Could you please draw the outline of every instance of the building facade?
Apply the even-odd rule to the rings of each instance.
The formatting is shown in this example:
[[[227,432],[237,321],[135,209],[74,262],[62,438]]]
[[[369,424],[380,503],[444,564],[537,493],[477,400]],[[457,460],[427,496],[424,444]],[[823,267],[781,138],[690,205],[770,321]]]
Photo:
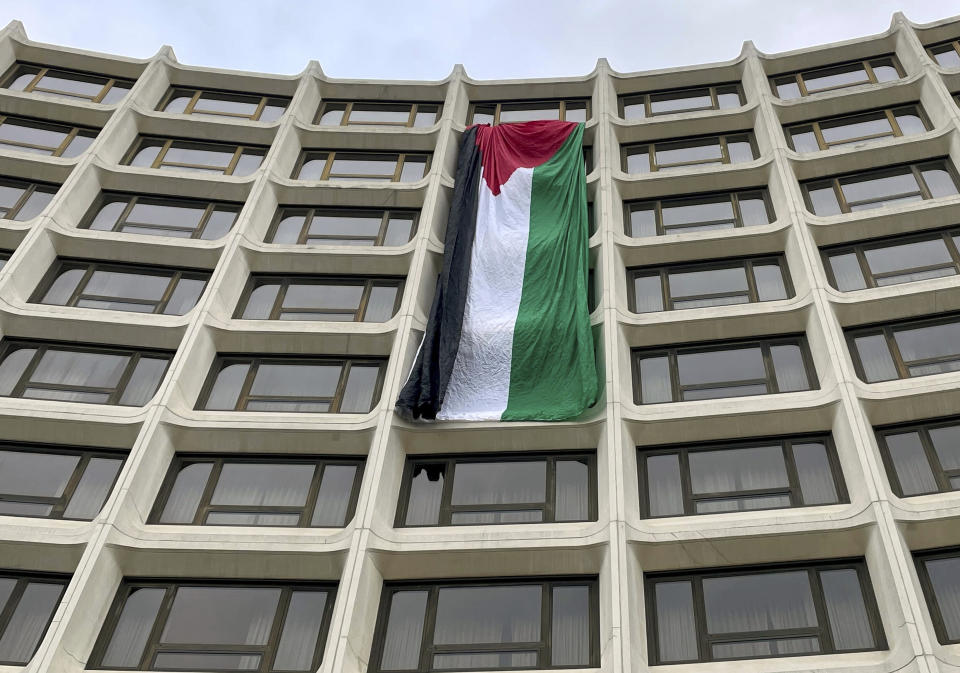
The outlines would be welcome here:
[[[884,34],[781,54],[762,54],[749,42],[731,62],[621,74],[602,61],[587,76],[544,80],[473,81],[460,66],[437,82],[334,80],[312,62],[296,77],[182,66],[168,47],[144,61],[34,43],[16,21],[0,32],[0,246],[5,252],[0,291],[0,671],[156,670],[345,672],[545,669],[771,671],[948,671],[960,668],[960,78],[960,19],[917,26],[898,13]],[[584,121],[590,226],[591,308],[603,396],[582,418],[564,423],[405,423],[392,410],[424,329],[440,265],[460,136],[467,125],[541,118]]]

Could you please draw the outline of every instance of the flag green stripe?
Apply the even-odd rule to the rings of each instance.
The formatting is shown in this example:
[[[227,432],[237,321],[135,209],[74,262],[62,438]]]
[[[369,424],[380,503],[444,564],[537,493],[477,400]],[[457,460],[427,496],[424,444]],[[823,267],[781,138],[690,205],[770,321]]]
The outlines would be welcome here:
[[[596,401],[599,385],[587,301],[588,255],[588,234],[586,189],[582,150],[583,123],[578,125],[552,159],[533,170],[529,234],[521,298],[513,337],[508,404],[500,420],[565,420],[576,416]]]

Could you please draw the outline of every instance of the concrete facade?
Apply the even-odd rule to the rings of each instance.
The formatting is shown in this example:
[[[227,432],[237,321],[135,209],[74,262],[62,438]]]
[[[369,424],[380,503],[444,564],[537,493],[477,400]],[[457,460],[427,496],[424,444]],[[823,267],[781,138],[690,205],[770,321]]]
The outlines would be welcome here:
[[[915,26],[899,13],[884,34],[793,52],[765,55],[747,42],[740,56],[728,62],[650,72],[618,73],[603,60],[583,77],[525,81],[476,81],[459,66],[438,82],[342,80],[326,77],[316,62],[291,78],[179,65],[170,47],[143,61],[37,44],[16,21],[0,32],[0,72],[19,60],[136,79],[133,90],[115,106],[71,101],[0,89],[0,112],[102,127],[92,147],[74,160],[0,150],[0,175],[63,183],[47,209],[29,222],[0,221],[0,247],[15,251],[0,274],[0,332],[4,337],[47,338],[170,349],[177,352],[155,398],[141,408],[0,398],[0,437],[9,440],[107,447],[129,452],[117,484],[97,519],[85,522],[0,517],[0,568],[71,573],[64,599],[27,671],[83,671],[121,577],[264,578],[337,581],[338,591],[321,671],[366,672],[383,580],[591,573],[599,576],[602,671],[644,671],[648,662],[643,572],[865,556],[889,649],[874,652],[678,665],[672,671],[960,671],[960,645],[939,645],[910,555],[915,550],[960,545],[960,493],[897,498],[882,464],[873,427],[960,413],[960,372],[870,384],[858,379],[843,334],[846,327],[960,310],[960,275],[845,293],[829,286],[817,247],[960,223],[960,195],[821,218],[805,209],[799,181],[945,155],[960,167],[960,71],[939,68],[923,47],[960,36],[960,19]],[[440,263],[457,149],[471,101],[559,98],[587,97],[592,107],[585,140],[594,155],[587,187],[597,225],[590,244],[598,304],[592,315],[605,384],[602,400],[580,420],[562,423],[404,423],[391,410],[423,332]],[[828,506],[655,519],[640,518],[636,447],[811,432],[832,432],[851,502]],[[362,455],[366,462],[356,515],[344,529],[241,528],[155,525],[145,523],[174,452]],[[597,450],[599,521],[582,523],[401,529],[393,526],[406,454],[489,453],[537,449]],[[805,332],[820,388],[799,393],[652,405],[634,404],[630,348]],[[365,415],[196,411],[195,402],[217,352],[388,355],[381,400]],[[38,305],[27,301],[57,255],[210,269],[211,280],[197,307],[181,317]],[[250,272],[397,274],[407,277],[401,308],[387,323],[244,321],[231,317]],[[629,310],[625,267],[783,252],[796,293],[788,300],[643,314]],[[228,200],[245,203],[235,226],[220,240],[186,240],[94,231],[77,227],[101,189]],[[278,204],[421,208],[419,230],[401,247],[302,246],[263,243]],[[623,201],[751,187],[767,185],[776,219],[766,226],[638,238],[625,235]],[[139,133],[271,146],[262,167],[248,178],[221,177],[121,166],[119,161]],[[924,134],[804,154],[789,149],[783,124],[919,101],[934,127]],[[755,133],[760,158],[748,163],[635,175],[621,171],[621,144],[745,130]],[[415,183],[310,182],[288,179],[302,147],[432,152],[429,175]],[[155,112],[171,84],[293,97],[286,114],[275,124]],[[769,76],[895,53],[906,77],[783,101],[771,92]],[[430,128],[326,127],[311,124],[321,101],[332,99],[442,102],[442,116]],[[747,103],[735,109],[674,114],[626,122],[617,109],[620,94],[733,82],[741,82]]]

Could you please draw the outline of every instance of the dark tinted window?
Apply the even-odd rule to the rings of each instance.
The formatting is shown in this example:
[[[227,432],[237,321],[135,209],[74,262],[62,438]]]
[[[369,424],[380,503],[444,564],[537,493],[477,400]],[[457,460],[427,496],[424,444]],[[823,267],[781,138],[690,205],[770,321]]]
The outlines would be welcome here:
[[[919,576],[929,610],[933,620],[939,642],[944,644],[960,642],[960,552],[953,550],[923,552],[916,554],[916,562]]]
[[[893,491],[903,497],[956,490],[960,490],[960,422],[954,419],[877,430],[877,438]]]
[[[0,665],[23,666],[31,660],[45,634],[70,578],[58,575],[31,575],[17,574],[7,571],[0,571]]]
[[[960,320],[953,317],[934,320],[907,321],[886,326],[849,330],[848,343],[860,376],[867,383],[950,372],[960,369]]]

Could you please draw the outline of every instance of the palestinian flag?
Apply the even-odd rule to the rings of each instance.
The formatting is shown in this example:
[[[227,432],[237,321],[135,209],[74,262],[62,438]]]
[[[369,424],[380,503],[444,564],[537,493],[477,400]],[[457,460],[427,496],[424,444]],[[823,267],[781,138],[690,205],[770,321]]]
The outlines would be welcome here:
[[[587,304],[588,234],[585,174],[582,152],[583,124],[554,121],[534,121],[523,123],[471,127],[464,133],[459,154],[454,194],[448,221],[443,264],[426,331],[411,374],[399,397],[396,411],[407,418],[478,420],[561,420],[573,418],[596,401],[599,384]]]

